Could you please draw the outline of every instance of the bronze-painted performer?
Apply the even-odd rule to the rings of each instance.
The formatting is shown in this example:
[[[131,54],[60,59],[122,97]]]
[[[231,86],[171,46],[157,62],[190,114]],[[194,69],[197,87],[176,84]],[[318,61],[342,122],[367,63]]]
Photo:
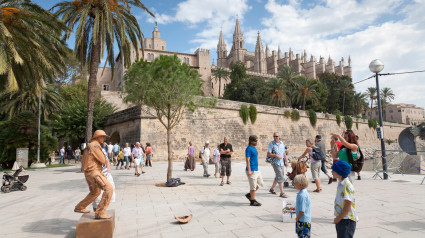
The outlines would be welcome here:
[[[113,187],[102,172],[102,164],[106,164],[106,158],[103,152],[102,153],[101,145],[105,140],[107,136],[103,130],[96,130],[90,142],[84,152],[81,163],[82,163],[82,171],[84,172],[86,180],[88,184],[90,192],[81,202],[77,204],[74,210],[75,212],[86,213],[91,212],[85,208],[94,201],[98,197],[102,190],[104,191],[100,202],[96,210],[95,217],[97,219],[109,219],[110,217],[104,212],[109,205],[113,191]]]

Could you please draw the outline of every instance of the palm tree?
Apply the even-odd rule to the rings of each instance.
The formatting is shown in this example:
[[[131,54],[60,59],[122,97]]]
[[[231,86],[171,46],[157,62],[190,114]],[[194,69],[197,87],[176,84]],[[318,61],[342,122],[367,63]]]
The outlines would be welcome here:
[[[282,79],[278,78],[271,78],[268,83],[270,90],[271,97],[270,102],[271,105],[278,106],[284,106],[287,98],[284,90],[283,90],[285,82]]]
[[[86,127],[86,141],[91,140],[93,117],[93,109],[95,97],[97,75],[99,63],[105,52],[105,45],[107,54],[106,60],[111,67],[113,76],[115,59],[114,46],[116,43],[120,52],[120,56],[124,63],[124,67],[128,68],[131,64],[130,53],[132,48],[135,49],[136,58],[139,59],[138,43],[140,43],[143,57],[143,35],[140,29],[137,19],[131,13],[130,5],[140,8],[152,16],[154,16],[145,6],[140,0],[75,0],[71,2],[67,1],[56,4],[52,9],[58,8],[54,15],[62,18],[63,22],[69,27],[65,34],[65,38],[69,38],[72,31],[75,29],[75,42],[74,51],[79,58],[82,66],[87,66],[89,74],[88,87],[88,109]]]
[[[66,27],[54,15],[28,0],[0,0],[0,89],[6,89],[12,91],[16,91],[21,86],[31,81],[38,92],[45,84],[44,80],[55,76],[64,70],[64,60],[69,50],[60,38],[62,30]]]
[[[294,97],[294,101],[298,103],[302,103],[302,107],[304,111],[305,109],[306,101],[309,100],[313,102],[311,103],[315,103],[319,101],[318,87],[317,80],[304,77],[305,76],[300,76],[295,79],[295,85],[296,85]]]
[[[366,93],[355,93],[354,96],[353,100],[354,102],[354,116],[358,115],[359,114],[368,107],[368,105],[366,101],[368,96]]]
[[[369,87],[366,91],[366,93],[368,96],[371,102],[370,107],[371,118],[370,116],[371,119],[372,117],[373,102],[377,97],[377,91],[375,87]]]
[[[38,114],[39,95],[41,95],[41,107],[42,116],[46,119],[54,112],[60,111],[60,103],[62,102],[61,98],[58,94],[53,86],[49,85],[41,90],[41,94],[38,92],[37,88],[31,84],[27,84],[22,86],[16,91],[6,91],[0,94],[0,113],[11,117],[15,116],[25,111],[29,111],[36,115]]]
[[[346,93],[348,93],[353,87],[353,86],[350,81],[346,80],[341,80],[340,84],[340,88],[343,93],[343,101],[342,114],[345,115],[345,103]]]
[[[222,86],[221,80],[224,79],[227,83],[228,78],[230,74],[228,71],[221,67],[217,67],[213,73],[212,75],[215,79],[216,82],[219,81],[219,84],[218,97],[221,97],[221,84]]]
[[[393,100],[394,100],[395,95],[392,90],[391,88],[386,87],[382,89],[381,90],[381,96],[382,98],[381,103],[384,110],[383,109],[384,115],[385,120],[386,118],[386,108],[387,104],[388,104]]]
[[[282,88],[282,91],[284,91],[287,97],[289,106],[292,106],[292,102],[291,97],[294,80],[298,75],[297,73],[293,71],[293,70],[290,66],[286,65],[284,65],[278,73],[277,76],[277,78],[279,78],[283,80],[285,84],[283,86],[286,88]]]

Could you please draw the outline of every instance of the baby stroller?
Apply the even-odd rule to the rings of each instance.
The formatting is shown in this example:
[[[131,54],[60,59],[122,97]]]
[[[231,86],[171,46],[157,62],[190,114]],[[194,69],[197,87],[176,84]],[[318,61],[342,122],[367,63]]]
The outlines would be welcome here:
[[[306,164],[307,160],[299,159],[301,160],[294,160],[291,162],[292,172],[287,172],[287,178],[284,183],[284,187],[289,187],[289,181],[291,181],[291,185],[294,186],[294,180],[295,176],[299,174],[305,174],[303,173],[307,172],[307,168]]]
[[[24,170],[22,166],[20,166],[18,170],[17,169],[13,175],[11,175],[6,172],[4,172],[3,179],[3,184],[1,188],[1,192],[8,193],[13,190],[19,190],[24,191],[28,188],[23,184],[28,180],[29,176],[30,175],[18,175]]]

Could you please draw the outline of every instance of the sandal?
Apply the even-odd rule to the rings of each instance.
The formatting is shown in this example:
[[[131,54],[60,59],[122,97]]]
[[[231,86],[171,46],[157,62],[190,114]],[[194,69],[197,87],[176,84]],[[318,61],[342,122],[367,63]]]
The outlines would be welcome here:
[[[281,193],[279,196],[279,197],[284,198],[288,198],[288,197],[285,193]]]
[[[271,188],[269,191],[271,194],[276,194],[275,190]]]
[[[320,193],[322,189],[317,189],[312,192]]]
[[[231,185],[231,181],[227,181],[227,184]]]

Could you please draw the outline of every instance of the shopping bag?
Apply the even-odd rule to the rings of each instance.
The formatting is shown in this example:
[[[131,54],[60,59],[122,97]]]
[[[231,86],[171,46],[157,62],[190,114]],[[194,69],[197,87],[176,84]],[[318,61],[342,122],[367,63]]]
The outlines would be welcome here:
[[[295,223],[296,217],[295,203],[294,201],[286,200],[282,200],[283,205],[282,208],[282,214],[283,222],[288,223]]]

